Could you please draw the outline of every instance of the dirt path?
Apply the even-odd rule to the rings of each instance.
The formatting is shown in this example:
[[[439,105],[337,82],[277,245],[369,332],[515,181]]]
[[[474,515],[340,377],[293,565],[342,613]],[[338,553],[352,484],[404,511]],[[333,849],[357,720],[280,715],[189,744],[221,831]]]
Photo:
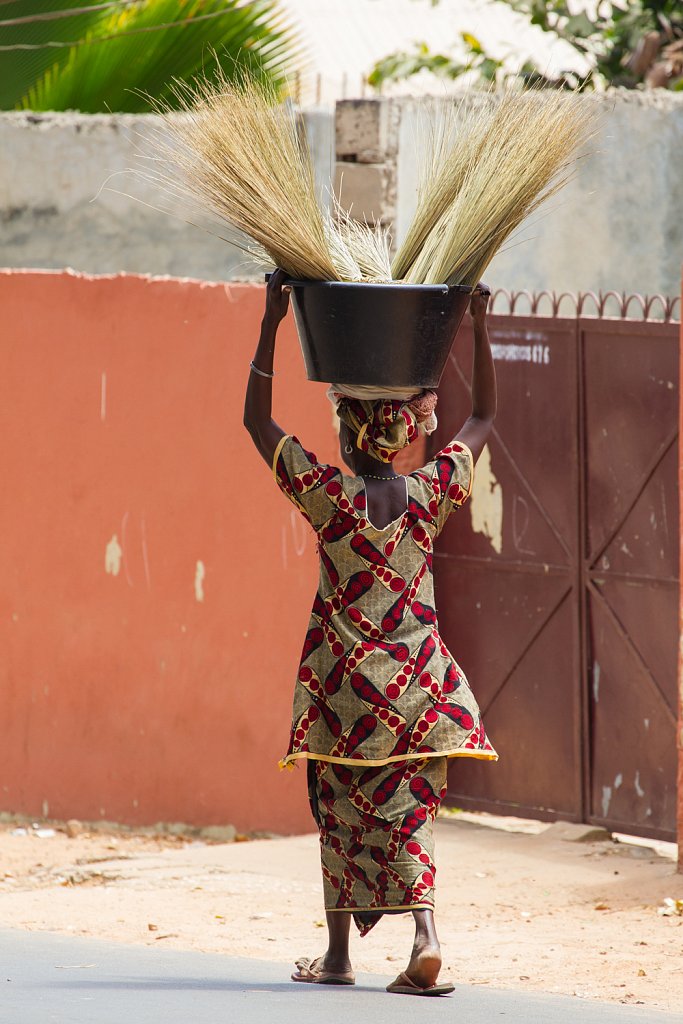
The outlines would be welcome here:
[[[657,911],[666,897],[683,898],[683,875],[676,874],[672,848],[659,845],[660,854],[647,847],[613,842],[575,843],[558,838],[558,828],[481,815],[459,815],[440,818],[437,826],[438,924],[444,952],[444,976],[470,984],[539,990],[683,1012],[683,916],[660,916]],[[29,826],[26,835],[15,834],[15,824],[0,826],[0,923],[4,926],[55,931],[150,945],[161,945],[282,961],[287,971],[294,955],[315,955],[323,950],[325,937],[316,835],[220,844],[129,834],[82,833],[71,839],[61,831],[43,837]],[[411,920],[403,916],[384,919],[366,939],[353,938],[352,953],[355,968],[394,977],[405,963],[411,944]]]

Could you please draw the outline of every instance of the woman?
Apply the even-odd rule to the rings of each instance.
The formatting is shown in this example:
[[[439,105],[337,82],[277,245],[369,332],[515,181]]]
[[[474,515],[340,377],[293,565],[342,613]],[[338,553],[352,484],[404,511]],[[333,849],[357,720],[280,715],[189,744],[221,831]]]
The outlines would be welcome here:
[[[433,595],[432,544],[452,511],[462,505],[471,491],[473,466],[489,436],[496,410],[495,374],[486,325],[488,289],[479,285],[469,303],[475,333],[471,414],[451,443],[423,468],[404,477],[393,472],[392,459],[432,418],[436,395],[427,391],[406,402],[393,399],[362,401],[337,393],[341,453],[354,475],[345,477],[335,466],[323,465],[271,419],[271,398],[276,329],[288,310],[289,297],[281,270],[270,277],[260,337],[249,376],[243,420],[262,456],[272,468],[278,485],[316,531],[320,561],[320,580],[304,645],[295,692],[292,734],[283,767],[306,759],[311,807],[319,830],[329,945],[322,958],[296,960],[295,981],[332,984],[354,984],[348,944],[351,917],[364,936],[384,913],[413,912],[416,936],[408,966],[387,990],[418,995],[441,995],[453,990],[452,983],[436,984],[442,958],[434,924],[433,821],[446,789],[446,758],[463,755],[495,760],[498,756],[486,737],[479,710],[465,678],[440,638]]]

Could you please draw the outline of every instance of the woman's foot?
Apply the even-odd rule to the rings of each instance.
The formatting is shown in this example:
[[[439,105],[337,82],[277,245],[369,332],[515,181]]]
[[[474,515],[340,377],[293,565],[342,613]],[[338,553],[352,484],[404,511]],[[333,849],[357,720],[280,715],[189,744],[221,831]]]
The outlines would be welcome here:
[[[446,982],[438,983],[428,986],[422,986],[413,982],[407,974],[403,971],[394,982],[387,986],[387,992],[394,993],[432,997],[436,996],[449,995],[454,991],[455,987],[451,982]]]
[[[415,935],[413,947],[408,967],[389,988],[390,991],[409,992],[413,994],[446,994],[453,990],[453,985],[448,982],[437,986],[437,980],[442,963],[440,946],[435,927],[433,911],[424,907],[412,911],[415,922]]]
[[[439,943],[434,939],[425,937],[424,939],[416,937],[409,963],[405,973],[412,982],[421,988],[429,988],[436,983],[442,963],[441,953]]]
[[[301,957],[294,962],[298,970],[291,975],[292,980],[310,983],[325,984],[354,985],[355,978],[349,958],[333,958],[329,952],[320,957],[313,959]]]

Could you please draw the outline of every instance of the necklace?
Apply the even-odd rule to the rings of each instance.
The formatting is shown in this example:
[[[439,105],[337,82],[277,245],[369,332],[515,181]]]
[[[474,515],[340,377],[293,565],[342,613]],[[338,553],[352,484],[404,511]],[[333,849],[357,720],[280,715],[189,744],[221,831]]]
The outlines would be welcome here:
[[[367,473],[358,474],[363,478],[368,477],[372,479],[383,481],[389,481],[398,479],[402,476],[395,474],[392,476],[380,476]]]

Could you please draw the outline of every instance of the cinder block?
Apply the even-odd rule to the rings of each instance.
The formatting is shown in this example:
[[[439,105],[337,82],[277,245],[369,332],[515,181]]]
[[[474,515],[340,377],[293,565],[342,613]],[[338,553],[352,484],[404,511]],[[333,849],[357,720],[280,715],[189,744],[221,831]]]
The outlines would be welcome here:
[[[357,99],[337,101],[335,117],[335,146],[338,159],[350,158],[361,163],[378,163],[384,161],[390,152],[395,152],[396,146],[395,118],[391,116],[391,102],[384,99]]]
[[[374,224],[392,219],[395,215],[395,191],[393,173],[389,166],[382,164],[367,165],[350,162],[337,162],[335,170],[334,191],[344,209],[349,210],[354,219]]]

